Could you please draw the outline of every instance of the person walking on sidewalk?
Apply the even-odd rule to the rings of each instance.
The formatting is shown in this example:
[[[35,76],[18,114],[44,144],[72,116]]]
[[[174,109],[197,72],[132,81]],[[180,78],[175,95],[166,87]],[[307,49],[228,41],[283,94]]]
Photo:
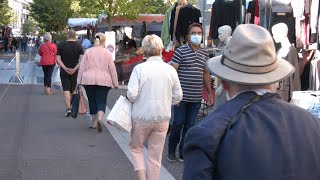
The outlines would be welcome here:
[[[108,92],[111,88],[116,88],[119,86],[115,64],[113,60],[112,55],[104,46],[105,45],[106,37],[103,33],[96,33],[95,38],[94,47],[87,49],[84,55],[83,59],[80,64],[79,75],[78,73],[77,83],[84,86],[88,100],[90,113],[92,117],[92,128],[97,129],[100,133],[102,130],[102,118],[105,112]]]
[[[159,180],[162,156],[165,140],[171,114],[171,105],[179,103],[182,98],[182,91],[176,70],[171,66],[163,61],[161,57],[163,46],[161,38],[156,35],[147,35],[142,42],[142,48],[144,56],[148,58],[145,62],[135,66],[129,80],[128,85],[127,98],[133,103],[132,110],[132,123],[131,138],[129,146],[131,151],[134,169],[137,174],[139,180]],[[143,152],[144,144],[147,139],[148,145],[148,164],[147,169],[145,168]]]
[[[276,91],[278,82],[287,78],[294,73],[295,69],[289,62],[284,59],[277,57],[273,40],[269,32],[262,27],[250,24],[237,26],[230,41],[222,55],[212,58],[206,63],[210,72],[222,80],[222,86],[226,92],[228,102],[209,115],[194,127],[189,130],[185,138],[183,180],[192,180],[196,179],[207,180],[293,180],[320,180],[320,120],[307,111],[284,101]]]
[[[169,144],[168,142],[169,150],[167,159],[171,162],[175,162],[176,158],[175,154],[177,145],[178,145],[180,141],[179,149],[179,160],[183,162],[183,153],[184,137],[189,128],[194,126],[196,117],[200,109],[201,104],[203,87],[207,88],[208,96],[208,103],[210,107],[213,103],[213,96],[211,84],[211,80],[210,75],[205,66],[205,64],[209,56],[206,50],[202,49],[200,46],[202,39],[202,27],[199,23],[194,23],[189,26],[188,33],[188,37],[189,41],[187,45],[181,47],[175,50],[172,61],[171,65],[177,70],[178,74],[181,84],[183,92],[183,97],[182,101],[178,104],[174,106],[174,116],[169,137]]]
[[[44,37],[43,35],[44,41],[45,43],[41,45],[38,52],[41,57],[39,65],[43,67],[42,68],[44,73],[44,90],[46,95],[51,95],[52,93],[51,87],[52,75],[54,68],[56,64],[56,60],[57,48],[55,44],[51,43],[52,39],[52,37],[50,33],[45,33]]]
[[[71,110],[70,108],[72,95],[75,91],[77,83],[77,76],[80,63],[79,63],[83,56],[84,52],[84,51],[80,43],[77,42],[76,33],[74,30],[69,30],[68,33],[68,37],[67,41],[64,41],[59,44],[56,58],[57,62],[60,67],[60,73],[61,81],[64,93],[64,100],[66,108],[66,111],[65,116],[69,117],[71,114]]]

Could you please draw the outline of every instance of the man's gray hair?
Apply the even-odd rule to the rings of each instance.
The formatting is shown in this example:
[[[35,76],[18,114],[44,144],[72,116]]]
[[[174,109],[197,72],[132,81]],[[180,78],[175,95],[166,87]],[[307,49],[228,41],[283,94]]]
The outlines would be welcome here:
[[[51,42],[52,41],[52,37],[50,33],[45,33],[43,37],[44,41],[45,42],[49,42],[50,41]]]
[[[159,56],[161,51],[164,47],[163,42],[162,44],[162,39],[158,36],[154,34],[150,35],[148,35],[143,39],[142,44],[142,48],[144,55],[144,56],[148,57],[155,56]]]

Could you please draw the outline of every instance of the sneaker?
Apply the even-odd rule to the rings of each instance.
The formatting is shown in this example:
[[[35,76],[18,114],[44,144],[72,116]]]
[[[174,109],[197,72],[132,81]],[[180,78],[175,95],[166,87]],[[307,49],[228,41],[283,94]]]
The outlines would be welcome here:
[[[180,162],[184,162],[184,160],[183,155],[179,155],[178,161],[179,160]]]
[[[175,154],[168,154],[167,159],[168,161],[173,163],[174,161],[175,163],[176,159]]]
[[[71,115],[71,109],[69,108],[66,110],[65,117],[70,117]]]

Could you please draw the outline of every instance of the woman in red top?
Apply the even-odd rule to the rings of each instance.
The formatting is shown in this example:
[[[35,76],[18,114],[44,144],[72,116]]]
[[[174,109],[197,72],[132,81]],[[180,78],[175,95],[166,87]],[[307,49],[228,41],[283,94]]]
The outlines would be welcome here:
[[[56,61],[57,48],[55,44],[51,43],[52,37],[50,34],[51,33],[47,33],[42,37],[44,38],[44,42],[40,47],[39,52],[38,52],[41,57],[40,64],[42,67],[44,74],[44,80],[45,92],[47,95],[51,95],[52,94],[51,85],[51,81],[52,75]]]

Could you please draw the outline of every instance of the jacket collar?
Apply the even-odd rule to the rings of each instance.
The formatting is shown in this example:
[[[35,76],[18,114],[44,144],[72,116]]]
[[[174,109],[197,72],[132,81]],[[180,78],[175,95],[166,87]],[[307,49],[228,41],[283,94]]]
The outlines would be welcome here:
[[[147,61],[162,61],[163,63],[163,58],[162,60],[161,56],[152,56],[148,58]]]

